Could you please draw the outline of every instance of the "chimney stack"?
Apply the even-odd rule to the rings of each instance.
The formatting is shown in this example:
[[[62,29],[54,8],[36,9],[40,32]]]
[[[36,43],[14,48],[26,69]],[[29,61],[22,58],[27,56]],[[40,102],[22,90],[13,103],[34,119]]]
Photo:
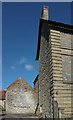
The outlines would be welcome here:
[[[42,13],[41,18],[47,20],[48,20],[48,6],[43,6],[42,11]]]

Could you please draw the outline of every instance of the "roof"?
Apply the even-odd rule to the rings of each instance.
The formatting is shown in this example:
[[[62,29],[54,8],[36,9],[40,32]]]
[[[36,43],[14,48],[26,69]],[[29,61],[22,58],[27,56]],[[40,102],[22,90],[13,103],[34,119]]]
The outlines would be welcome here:
[[[40,47],[41,33],[42,29],[42,25],[44,22],[47,26],[49,31],[49,29],[51,29],[60,31],[66,33],[73,34],[73,25],[66,24],[62,23],[49,20],[40,19],[39,27],[38,40],[37,52],[36,56],[36,60],[38,60],[39,56]]]
[[[16,81],[11,84],[7,89],[11,89],[15,87],[16,86],[20,86],[21,84],[19,83],[23,83],[23,84],[27,89],[32,90],[33,88],[28,84],[30,83],[28,83],[21,77],[19,77]]]
[[[0,90],[0,100],[5,100],[5,97],[6,91],[2,90]]]

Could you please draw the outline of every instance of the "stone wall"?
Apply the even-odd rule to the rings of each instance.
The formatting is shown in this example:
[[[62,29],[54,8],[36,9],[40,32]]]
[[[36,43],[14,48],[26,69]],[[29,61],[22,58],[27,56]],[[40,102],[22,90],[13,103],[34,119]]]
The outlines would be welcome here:
[[[4,109],[5,107],[5,100],[0,100],[0,107],[1,105]]]
[[[48,24],[46,23],[45,22],[42,26],[41,41],[40,48],[39,63],[39,97],[40,111],[44,118],[45,116],[50,117],[51,117],[51,102],[50,91],[50,87],[49,83],[50,85],[49,76],[49,61],[50,63],[49,54],[49,33]]]
[[[36,105],[35,114],[38,115],[39,115],[40,111],[39,110],[39,78],[38,80],[39,76],[38,74],[34,82],[34,87],[35,97]]]
[[[41,42],[40,47],[39,64],[39,100],[40,108],[44,117],[46,114],[46,116],[52,118],[52,117],[57,118],[68,118],[72,117],[73,111],[73,107],[72,103],[73,97],[73,91],[72,74],[72,69],[73,53],[72,42],[73,40],[71,35],[67,33],[59,32],[61,31],[54,30],[47,28],[48,24],[44,22],[43,26],[42,24]]]
[[[55,118],[59,116],[59,117],[64,118],[64,117],[67,118],[72,116],[72,100],[71,102],[73,91],[72,93],[73,89],[72,90],[73,86],[73,85],[71,81],[72,81],[71,76],[72,71],[71,70],[71,62],[72,58],[71,60],[73,54],[71,53],[73,53],[71,49],[71,41],[72,43],[71,35],[66,33],[63,33],[59,31],[54,30],[50,30],[50,37],[49,41],[50,39],[51,51],[51,56],[52,60],[51,58],[52,69],[50,69],[51,71],[51,75],[50,82],[51,80],[53,84],[50,85],[53,85],[53,91],[51,87],[51,93],[53,100],[52,98],[53,102],[53,105],[55,106],[55,102],[57,102],[58,111],[55,113],[55,107],[54,108],[53,106],[54,112],[54,116]],[[57,113],[59,114],[57,116],[56,113]]]
[[[33,114],[35,113],[36,104],[35,101],[35,94],[33,89],[29,87],[28,89],[27,85],[26,87],[23,81],[17,81],[19,82],[14,85],[15,86],[11,86],[7,89],[6,96],[6,111],[7,113],[11,113],[14,114],[12,113],[17,114],[30,114],[28,115]]]
[[[42,10],[42,17],[41,15],[42,20],[40,22],[39,30],[38,43],[37,58],[39,61],[39,98],[39,103],[40,113],[41,113],[43,117],[54,118],[69,118],[73,116],[73,95],[73,35],[70,34],[70,31],[68,34],[68,29],[72,30],[70,29],[72,28],[66,28],[69,26],[62,24],[58,23],[48,20],[48,7],[44,6]]]
[[[0,100],[0,114],[5,113],[6,107],[6,101],[4,100]]]

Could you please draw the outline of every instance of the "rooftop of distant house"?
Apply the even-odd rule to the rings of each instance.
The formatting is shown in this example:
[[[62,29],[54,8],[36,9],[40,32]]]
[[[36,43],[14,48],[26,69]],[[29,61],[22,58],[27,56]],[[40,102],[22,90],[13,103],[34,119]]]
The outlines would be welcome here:
[[[0,100],[5,100],[5,96],[6,92],[5,90],[0,90]]]

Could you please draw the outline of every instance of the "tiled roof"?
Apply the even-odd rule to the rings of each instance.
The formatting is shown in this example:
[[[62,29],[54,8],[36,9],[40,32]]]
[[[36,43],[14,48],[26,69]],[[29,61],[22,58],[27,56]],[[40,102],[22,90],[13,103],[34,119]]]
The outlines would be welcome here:
[[[6,91],[2,90],[0,90],[0,100],[5,100],[5,97]]]
[[[7,89],[11,89],[16,86],[20,86],[21,84],[21,83],[28,89],[32,90],[33,88],[28,84],[30,83],[28,83],[21,77],[19,77],[16,81],[11,84]]]

